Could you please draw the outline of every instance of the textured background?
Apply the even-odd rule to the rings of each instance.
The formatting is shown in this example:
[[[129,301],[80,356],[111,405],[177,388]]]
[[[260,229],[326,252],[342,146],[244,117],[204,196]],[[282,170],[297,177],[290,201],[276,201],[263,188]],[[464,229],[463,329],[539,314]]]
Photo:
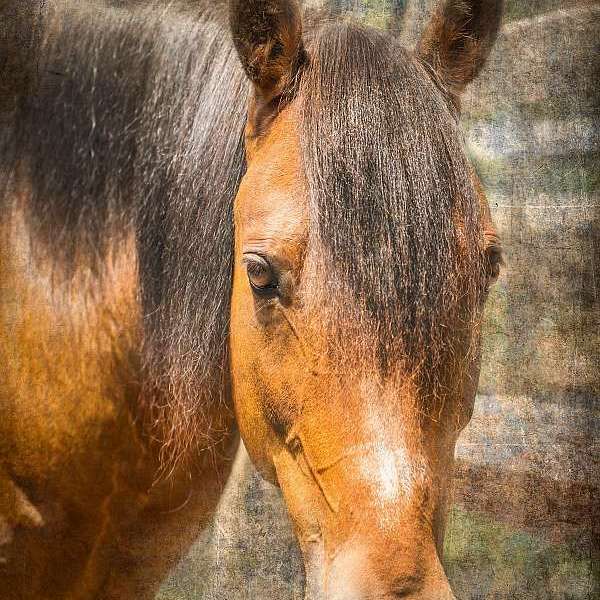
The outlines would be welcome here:
[[[531,599],[600,599],[599,505],[600,445],[599,397],[600,313],[598,290],[600,283],[600,141],[598,119],[600,4],[575,0],[508,0],[505,24],[486,71],[469,89],[464,100],[464,125],[470,155],[483,181],[506,252],[506,267],[488,305],[483,372],[474,418],[461,437],[445,563],[458,598]],[[215,519],[162,588],[160,600],[192,599],[287,600],[302,598],[302,568],[278,490],[259,480],[242,452]],[[385,25],[392,1],[338,1],[366,22]],[[418,33],[432,2],[415,0],[405,7],[410,24],[402,35],[409,44]]]

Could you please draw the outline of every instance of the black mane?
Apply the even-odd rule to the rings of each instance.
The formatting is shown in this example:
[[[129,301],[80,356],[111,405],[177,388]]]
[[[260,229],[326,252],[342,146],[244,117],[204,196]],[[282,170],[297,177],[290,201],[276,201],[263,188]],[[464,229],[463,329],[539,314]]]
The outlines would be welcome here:
[[[314,261],[324,268],[319,277],[321,294],[312,295],[311,301],[332,308],[332,323],[343,348],[352,348],[351,362],[378,360],[384,370],[402,360],[407,368],[435,374],[451,352],[456,336],[450,330],[476,313],[484,283],[483,242],[479,202],[462,144],[457,111],[432,72],[390,34],[350,22],[325,23],[310,34],[307,49],[310,59],[301,81],[303,164],[307,176],[311,209],[311,242]]]

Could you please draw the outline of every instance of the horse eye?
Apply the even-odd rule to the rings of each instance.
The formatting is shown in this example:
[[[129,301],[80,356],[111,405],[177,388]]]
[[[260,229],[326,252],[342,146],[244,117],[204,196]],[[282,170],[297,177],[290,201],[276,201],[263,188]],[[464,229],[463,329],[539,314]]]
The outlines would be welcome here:
[[[254,292],[260,295],[266,296],[271,295],[277,295],[278,291],[278,279],[273,269],[266,259],[257,255],[246,255],[244,260],[250,285]]]

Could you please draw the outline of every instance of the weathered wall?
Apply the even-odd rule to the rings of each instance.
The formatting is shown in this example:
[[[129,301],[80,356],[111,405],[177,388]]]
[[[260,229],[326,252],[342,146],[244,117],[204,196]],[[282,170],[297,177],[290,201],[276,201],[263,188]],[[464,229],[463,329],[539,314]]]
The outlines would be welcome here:
[[[506,23],[485,73],[470,89],[464,101],[464,123],[469,151],[487,190],[492,210],[506,250],[506,267],[488,305],[483,372],[475,415],[459,444],[455,496],[444,559],[459,598],[531,599],[538,598],[600,598],[599,549],[600,401],[600,309],[598,290],[600,283],[600,151],[598,90],[600,23],[599,3],[553,0],[530,2],[508,1]],[[256,477],[245,456],[241,455],[214,523],[166,582],[160,600],[190,599],[289,600],[302,597],[302,569],[278,491]],[[391,0],[338,0],[374,24],[385,24]],[[415,0],[407,8],[410,24],[403,34],[408,41],[417,34],[431,1]]]

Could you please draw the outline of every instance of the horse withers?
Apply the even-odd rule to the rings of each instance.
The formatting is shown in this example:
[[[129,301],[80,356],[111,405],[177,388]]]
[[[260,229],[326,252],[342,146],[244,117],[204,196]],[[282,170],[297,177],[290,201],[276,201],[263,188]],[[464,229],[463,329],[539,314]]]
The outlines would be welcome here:
[[[239,431],[261,475],[280,486],[305,559],[307,599],[452,598],[441,561],[455,440],[471,416],[478,377],[480,320],[487,291],[499,271],[500,248],[481,186],[466,159],[458,123],[461,93],[483,66],[499,28],[501,1],[448,1],[435,11],[414,52],[403,48],[393,34],[300,8],[293,0],[232,0],[228,6],[199,0],[197,4],[75,3],[14,3],[14,40],[28,41],[4,63],[18,85],[2,104],[9,118],[2,123],[1,359],[0,491],[3,552],[0,567],[0,592],[8,598],[148,598],[219,500]]]

